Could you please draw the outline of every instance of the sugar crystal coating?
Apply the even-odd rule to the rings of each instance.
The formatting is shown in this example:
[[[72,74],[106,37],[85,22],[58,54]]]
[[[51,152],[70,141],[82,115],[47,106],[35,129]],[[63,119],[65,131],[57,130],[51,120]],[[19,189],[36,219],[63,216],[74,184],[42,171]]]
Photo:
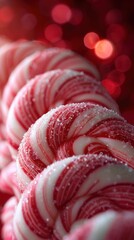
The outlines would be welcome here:
[[[75,156],[58,161],[52,164],[42,171],[29,185],[25,191],[18,205],[14,219],[14,234],[17,239],[25,239],[25,237],[36,239],[62,239],[64,235],[70,232],[71,226],[76,222],[83,219],[87,219],[92,217],[98,213],[110,210],[120,211],[125,210],[134,210],[134,169],[131,169],[113,158],[101,154],[99,155],[89,154],[87,155]]]
[[[17,93],[29,80],[37,75],[45,72],[48,71],[56,69],[71,69],[79,71],[83,71],[89,75],[93,76],[98,79],[99,77],[98,71],[94,65],[79,55],[70,50],[66,49],[54,48],[48,48],[43,51],[33,54],[22,61],[11,74],[8,82],[4,90],[2,99],[3,103],[2,107],[5,120],[10,106],[13,100]]]
[[[117,213],[117,212],[112,211],[108,211],[108,212],[101,214],[96,215],[96,216],[91,219],[86,221],[81,225],[80,226],[79,221],[75,227],[74,225],[74,230],[72,230],[72,233],[62,239],[67,240],[93,240],[91,239],[98,240],[112,240],[110,239],[119,240],[126,239],[133,240],[134,238],[134,227],[133,223],[134,219],[134,214],[130,212]]]
[[[3,225],[2,234],[3,239],[26,240],[38,240],[45,239],[62,240],[67,233],[67,240],[77,238],[82,235],[83,237],[79,239],[98,240],[119,240],[123,237],[127,238],[127,233],[132,231],[131,240],[133,236],[134,190],[134,127],[128,124],[118,113],[118,107],[101,85],[98,72],[95,66],[79,55],[67,49],[52,48],[43,50],[48,46],[36,46],[31,42],[13,43],[3,47],[0,56],[0,60],[3,72],[1,68],[1,84],[0,109],[2,113],[0,117],[0,137],[1,141],[0,150],[1,169],[0,184],[1,190],[14,195],[4,206],[1,216]],[[17,162],[10,162],[9,149],[12,155],[11,160],[17,156]],[[73,233],[73,229],[76,225],[79,230]],[[7,56],[9,60],[9,66],[5,65]],[[117,235],[117,229],[121,231]]]
[[[0,94],[8,80],[9,77],[14,68],[25,58],[35,52],[44,50],[44,49],[48,46],[37,41],[17,41],[15,42],[10,42],[6,44],[1,48],[0,53]]]
[[[17,95],[12,104],[10,108],[6,124],[7,128],[8,141],[12,150],[12,154],[15,159],[17,151],[21,141],[24,134],[33,123],[40,117],[51,109],[57,106],[62,104],[64,105],[73,102],[89,102],[97,104],[111,108],[118,112],[118,108],[116,103],[110,97],[104,88],[102,87],[100,82],[89,76],[81,72],[77,72],[73,70],[60,70],[56,70],[50,71],[44,74],[39,75],[33,79],[22,88]]]
[[[105,153],[114,157],[134,167],[134,128],[126,123],[122,117],[113,111],[95,104],[87,103],[75,103],[71,104],[63,105],[52,110],[45,114],[35,122],[24,136],[19,148],[17,160],[18,177],[22,190],[24,190],[27,184],[40,172],[47,166],[57,160],[66,158],[70,156],[91,153]],[[121,147],[122,151],[118,151]],[[33,167],[31,172],[31,166]]]

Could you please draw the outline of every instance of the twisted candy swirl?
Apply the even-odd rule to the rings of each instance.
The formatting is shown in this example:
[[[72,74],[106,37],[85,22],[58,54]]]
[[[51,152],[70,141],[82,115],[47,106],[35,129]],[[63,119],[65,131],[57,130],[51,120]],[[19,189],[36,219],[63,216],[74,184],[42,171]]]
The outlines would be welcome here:
[[[43,239],[62,239],[70,230],[72,225],[79,220],[90,218],[96,214],[111,209],[118,211],[125,210],[134,210],[134,169],[126,166],[116,159],[102,154],[98,155],[91,154],[87,155],[75,156],[58,161],[52,164],[44,170],[31,182],[26,190],[23,194],[16,211],[13,225],[14,239],[34,239],[38,240]]]
[[[128,212],[119,213],[112,211],[110,211],[105,213],[98,215],[87,221],[81,226],[78,225],[76,230],[74,230],[71,235],[70,233],[66,238],[65,236],[64,240],[92,240],[96,239],[103,240],[121,240],[126,239],[133,240],[134,238],[134,223],[133,225],[134,217],[134,213]]]
[[[96,224],[106,217],[107,221],[106,227],[104,227],[105,221],[101,221],[102,227],[102,234],[99,240],[110,239],[105,238],[107,232],[111,237],[111,229],[116,229],[111,227],[111,222],[115,223],[116,218],[123,218],[122,225],[126,231],[132,227],[126,228],[126,220],[131,221],[130,211],[134,212],[134,127],[128,124],[118,113],[118,107],[102,87],[99,82],[94,79],[99,79],[98,72],[94,66],[83,58],[69,50],[55,48],[51,49],[42,50],[26,58],[12,71],[3,93],[1,103],[3,118],[6,123],[8,139],[12,155],[17,161],[17,174],[20,190],[18,188],[16,177],[14,175],[16,166],[15,162],[10,164],[2,170],[1,177],[1,186],[6,189],[12,194],[18,196],[5,205],[2,217],[4,225],[3,230],[3,239],[10,238],[14,240],[38,240],[45,239],[60,240],[71,231],[72,227],[77,223],[83,228],[88,235],[89,240],[98,240],[101,230]],[[77,232],[66,237],[71,238],[79,236]],[[89,218],[88,227],[81,223]],[[11,178],[10,184],[8,184],[5,177]],[[8,211],[10,216],[6,224],[4,219],[7,219]],[[13,213],[18,200],[19,202],[16,208],[14,218]],[[8,207],[11,206],[11,212]]]
[[[32,78],[39,74],[46,73],[44,72],[52,70],[57,69],[71,69],[84,72],[91,76],[93,76],[98,79],[99,78],[99,74],[96,68],[89,62],[85,59],[79,55],[70,50],[66,49],[53,48],[49,48],[37,53],[33,54],[22,61],[11,74],[5,88],[3,93],[2,104],[2,108],[4,119],[6,119],[8,112],[8,111],[13,100],[19,90]]]
[[[17,159],[18,175],[21,189],[24,190],[31,180],[47,166],[57,160],[63,159],[70,156],[91,153],[104,153],[108,155],[113,156],[122,161],[129,164],[130,166],[134,166],[134,128],[130,125],[119,115],[113,111],[95,104],[87,103],[76,103],[61,106],[50,111],[42,116],[28,131],[25,135],[20,145]]]
[[[10,42],[1,47],[0,54],[0,93],[2,92],[6,84],[11,73],[16,66],[25,58],[33,53],[37,51],[41,51],[45,49],[48,45],[37,41],[19,41],[15,42]]]
[[[102,86],[100,82],[89,76],[81,72],[77,72],[73,70],[58,70],[50,71],[44,74],[38,76],[33,79],[28,83],[20,90],[13,102],[10,108],[7,120],[7,129],[8,141],[10,145],[10,149],[14,158],[16,157],[18,148],[24,134],[33,123],[40,117],[51,109],[59,105],[77,102],[90,102],[94,103],[111,108],[118,112],[118,107],[117,105]]]
[[[8,240],[12,239],[13,235],[12,234],[12,223],[15,211],[17,204],[17,199],[15,197],[11,197],[5,204],[2,210],[1,219],[1,220],[3,224],[2,230],[1,233],[2,239],[4,239]]]

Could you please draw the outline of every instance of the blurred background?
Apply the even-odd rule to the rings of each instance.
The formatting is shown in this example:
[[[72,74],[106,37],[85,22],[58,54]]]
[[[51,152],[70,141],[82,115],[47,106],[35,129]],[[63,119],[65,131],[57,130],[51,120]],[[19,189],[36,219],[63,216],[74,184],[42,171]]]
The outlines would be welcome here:
[[[6,37],[11,40],[26,39],[32,40],[36,39],[49,42],[55,46],[69,48],[81,54],[94,62],[97,66],[101,74],[102,83],[107,89],[112,96],[118,102],[122,114],[130,123],[134,124],[134,66],[133,62],[134,58],[134,0],[125,1],[127,0],[57,0],[0,0],[0,35]]]
[[[23,39],[47,41],[51,43],[54,46],[69,48],[79,53],[88,59],[94,62],[97,66],[101,74],[102,83],[119,105],[121,113],[126,118],[129,123],[134,124],[134,1],[118,0],[49,0],[0,0],[0,36],[12,41]],[[2,206],[5,200],[9,197],[3,194],[3,198],[0,199],[0,206]],[[2,44],[2,38],[0,44]]]

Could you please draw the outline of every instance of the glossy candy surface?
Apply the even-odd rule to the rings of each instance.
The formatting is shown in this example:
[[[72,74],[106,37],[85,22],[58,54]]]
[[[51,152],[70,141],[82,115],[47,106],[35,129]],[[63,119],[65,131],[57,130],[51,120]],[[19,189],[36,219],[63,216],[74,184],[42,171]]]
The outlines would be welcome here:
[[[26,84],[19,92],[13,102],[10,108],[6,124],[7,128],[7,138],[10,145],[10,149],[14,158],[16,157],[18,148],[24,134],[33,123],[40,117],[45,113],[54,108],[60,105],[64,105],[70,103],[85,102],[89,102],[104,106],[105,106],[114,110],[117,112],[119,111],[117,105],[102,86],[100,82],[89,76],[81,72],[77,72],[73,70],[67,70],[55,70],[47,72],[44,74],[39,75]]]

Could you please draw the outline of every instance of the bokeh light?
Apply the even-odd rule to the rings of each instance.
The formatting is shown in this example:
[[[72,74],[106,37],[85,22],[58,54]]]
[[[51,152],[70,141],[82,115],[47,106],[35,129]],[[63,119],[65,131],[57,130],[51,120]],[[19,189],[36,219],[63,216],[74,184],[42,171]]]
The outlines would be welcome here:
[[[0,8],[0,22],[5,23],[9,23],[13,20],[14,16],[14,13],[11,7],[7,6],[2,6],[4,7]]]
[[[99,40],[99,37],[97,33],[93,32],[91,32],[87,33],[84,37],[84,44],[87,48],[92,49],[94,49],[96,44]]]
[[[130,69],[132,64],[130,59],[127,55],[123,54],[125,55],[121,55],[116,58],[115,62],[115,66],[117,70],[121,72],[125,72],[129,70]]]
[[[112,9],[108,11],[105,17],[105,20],[107,24],[111,24],[118,23],[122,21],[122,14],[120,10],[118,9]]]
[[[126,31],[124,26],[119,24],[112,24],[108,27],[107,32],[107,38],[116,43],[120,42],[121,41],[125,38],[126,34]]]
[[[107,78],[111,81],[117,86],[118,86],[122,85],[125,81],[125,77],[126,78],[124,73],[120,72],[117,70],[112,70],[112,71],[108,73]]]
[[[37,24],[37,20],[35,16],[32,14],[27,14],[23,15],[23,16],[21,20],[22,25],[24,29],[28,30],[32,30],[36,25]]]
[[[71,24],[75,25],[79,25],[82,21],[83,17],[83,14],[81,10],[79,9],[72,9],[72,15],[70,20]]]
[[[95,46],[95,52],[96,56],[102,59],[106,59],[110,58],[113,54],[114,50],[113,44],[108,40],[107,39],[103,39],[99,41],[98,41]]]
[[[115,98],[119,97],[120,93],[121,93],[121,89],[120,86],[117,86],[116,83],[115,83],[109,79],[105,78],[107,79],[103,79],[102,82],[103,85],[110,94],[111,96]]]
[[[61,40],[62,36],[62,29],[59,25],[55,24],[50,24],[45,28],[44,32],[45,38],[52,43],[54,43],[60,40]]]
[[[133,75],[134,69],[133,60],[134,44],[134,23],[133,19],[134,13],[134,1],[128,1],[124,0],[120,1],[108,0],[93,0],[79,1],[73,0],[69,1],[59,0],[52,1],[44,0],[31,0],[27,1],[17,0],[0,0],[0,35],[8,38],[6,41],[0,40],[0,46],[9,41],[15,41],[19,39],[37,40],[44,41],[49,41],[52,46],[69,48],[77,52],[93,62],[98,68],[103,80],[103,78],[113,82],[116,87],[121,87],[121,93],[117,101],[120,106],[122,111],[129,106],[133,106],[134,102],[130,97],[134,95],[133,91],[134,87]],[[110,42],[111,47],[107,47],[104,43],[104,39]]]
[[[69,6],[65,4],[58,4],[54,6],[51,12],[52,19],[57,23],[62,24],[69,22],[72,16],[72,12]]]

